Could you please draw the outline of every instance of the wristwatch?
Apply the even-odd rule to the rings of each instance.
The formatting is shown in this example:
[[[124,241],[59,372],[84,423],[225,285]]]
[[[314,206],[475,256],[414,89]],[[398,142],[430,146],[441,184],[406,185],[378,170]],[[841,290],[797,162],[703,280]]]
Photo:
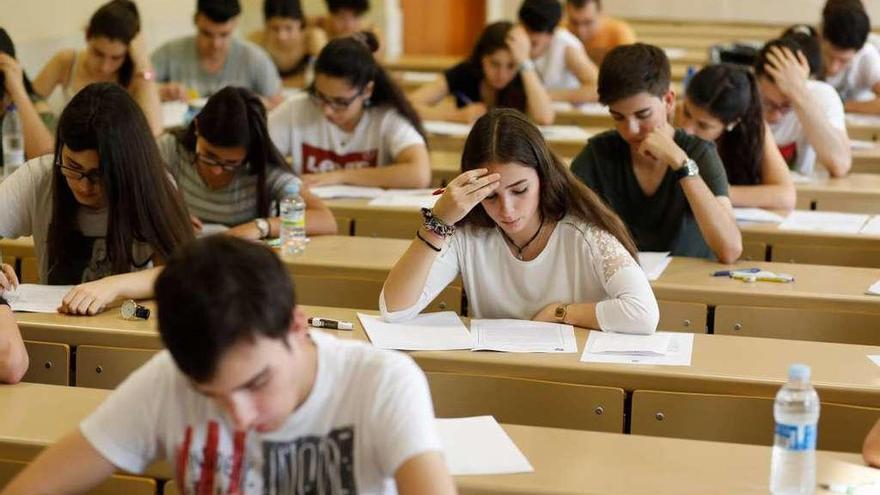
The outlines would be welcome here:
[[[565,323],[565,318],[567,314],[567,310],[568,304],[560,304],[555,308],[554,315],[558,323]]]
[[[679,180],[689,177],[694,177],[699,175],[699,169],[697,165],[689,156],[686,160],[678,170],[674,171],[675,177]]]
[[[256,218],[254,221],[260,236],[260,239],[265,239],[269,236],[270,232],[270,225],[268,221],[264,218]]]
[[[534,62],[530,59],[525,59],[519,64],[518,69],[519,72],[528,71],[533,71],[535,70],[535,66]]]
[[[126,320],[143,319],[145,320],[149,318],[150,314],[150,309],[138,304],[133,300],[129,299],[122,304],[120,311],[122,318]]]

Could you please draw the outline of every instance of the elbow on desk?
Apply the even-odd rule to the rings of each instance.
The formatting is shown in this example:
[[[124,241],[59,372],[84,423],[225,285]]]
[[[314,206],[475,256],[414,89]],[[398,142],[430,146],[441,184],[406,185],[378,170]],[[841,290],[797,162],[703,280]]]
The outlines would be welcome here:
[[[741,236],[737,236],[737,240],[724,243],[726,244],[716,251],[716,254],[720,263],[725,264],[731,264],[738,260],[742,254],[742,243]]]
[[[827,164],[827,168],[831,177],[845,177],[850,172],[851,166],[851,160],[836,160],[835,162],[831,162]]]
[[[29,364],[29,358],[27,352],[24,348],[18,349],[7,344],[5,349],[0,350],[0,382],[8,384],[15,384],[21,381],[28,370]]]

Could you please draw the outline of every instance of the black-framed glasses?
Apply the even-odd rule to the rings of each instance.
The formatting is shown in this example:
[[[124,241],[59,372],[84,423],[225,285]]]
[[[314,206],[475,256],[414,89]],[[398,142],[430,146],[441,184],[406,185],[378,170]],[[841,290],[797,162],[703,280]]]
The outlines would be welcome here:
[[[363,95],[365,87],[361,87],[356,94],[349,98],[330,98],[318,91],[312,83],[307,89],[308,94],[320,105],[324,105],[328,106],[335,111],[343,111],[349,108],[356,99]]]
[[[77,181],[85,179],[92,185],[97,185],[101,183],[103,175],[102,169],[98,168],[92,169],[87,172],[64,165],[62,162],[58,161],[55,165],[59,168],[63,176],[69,179]]]
[[[235,173],[242,169],[245,159],[237,160],[223,160],[197,151],[195,154],[195,160],[203,165],[213,168],[221,168],[224,172]]]

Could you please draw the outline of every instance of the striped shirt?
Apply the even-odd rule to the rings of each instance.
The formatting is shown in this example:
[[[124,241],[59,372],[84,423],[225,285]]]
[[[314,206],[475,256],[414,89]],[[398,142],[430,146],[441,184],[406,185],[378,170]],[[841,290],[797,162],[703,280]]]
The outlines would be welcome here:
[[[172,134],[165,134],[158,139],[159,150],[170,172],[176,181],[191,214],[208,223],[217,223],[232,227],[251,221],[260,216],[257,204],[257,176],[241,172],[226,186],[216,189],[210,188],[200,176],[194,164],[195,154],[187,149]],[[277,167],[267,167],[266,185],[272,206],[270,210],[270,216],[275,216],[276,209],[274,205],[283,198],[288,185],[293,184],[301,185],[300,180],[290,171]]]

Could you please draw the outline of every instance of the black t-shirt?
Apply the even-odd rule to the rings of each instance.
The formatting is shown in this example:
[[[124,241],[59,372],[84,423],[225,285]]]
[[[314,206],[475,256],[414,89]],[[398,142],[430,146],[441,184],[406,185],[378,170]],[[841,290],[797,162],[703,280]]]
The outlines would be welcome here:
[[[572,163],[572,172],[599,195],[625,221],[633,236],[640,251],[670,251],[673,255],[710,258],[715,257],[703,238],[685,195],[672,171],[668,169],[657,190],[652,197],[646,196],[639,185],[633,168],[629,145],[616,131],[608,131],[593,137]],[[673,138],[680,148],[697,163],[702,178],[715,196],[728,196],[728,184],[724,168],[713,143],[702,140],[677,129]]]
[[[468,61],[464,61],[445,71],[444,74],[449,92],[455,98],[457,107],[461,108],[471,103],[482,102],[482,96],[480,90],[480,84],[484,78],[480,68]],[[522,111],[526,109],[525,93],[520,76],[518,74],[506,87],[499,91],[496,100],[496,106],[512,108]]]

